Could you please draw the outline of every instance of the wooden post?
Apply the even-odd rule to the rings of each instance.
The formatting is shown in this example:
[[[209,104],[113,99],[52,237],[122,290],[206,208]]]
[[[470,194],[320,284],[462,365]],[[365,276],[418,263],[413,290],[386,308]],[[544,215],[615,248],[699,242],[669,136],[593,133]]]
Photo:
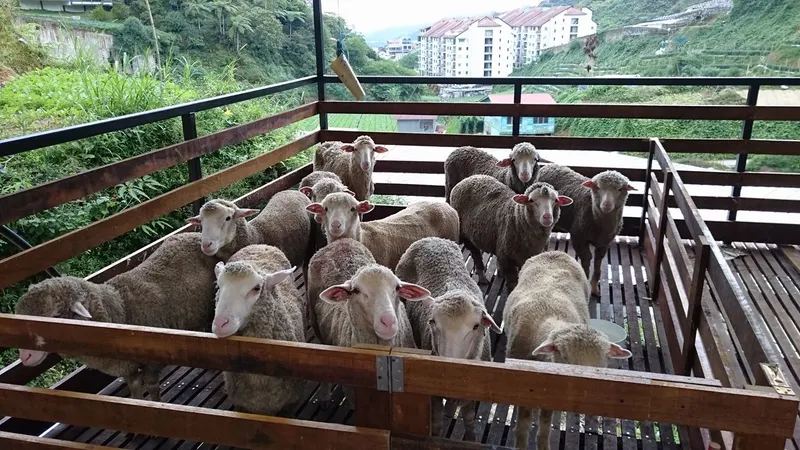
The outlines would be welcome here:
[[[784,450],[786,446],[786,439],[777,437],[757,435],[736,435],[734,439],[733,450]]]
[[[431,397],[426,395],[407,393],[397,391],[398,386],[394,383],[391,396],[392,406],[392,422],[391,427],[392,433],[400,433],[417,435],[426,437],[430,435],[431,425]],[[423,350],[403,348],[393,348],[391,356],[393,359],[393,372],[396,372],[397,358],[402,358],[403,355],[414,354],[430,355],[430,350]],[[403,376],[401,371],[398,376]]]
[[[355,346],[357,348],[373,350],[385,350],[385,355],[376,356],[376,384],[374,388],[358,387],[354,389],[354,396],[353,403],[355,407],[355,425],[359,427],[373,428],[387,430],[391,429],[391,412],[390,381],[386,377],[390,375],[389,368],[389,362],[390,348],[385,346],[362,344]],[[385,382],[386,390],[378,390],[378,376],[385,378]],[[381,357],[384,361],[378,361]]]
[[[651,273],[654,277],[653,282],[650,287],[651,289],[651,298],[656,299],[660,288],[661,278],[661,266],[664,255],[664,241],[666,232],[668,213],[668,198],[670,190],[672,186],[673,174],[670,169],[664,169],[664,187],[662,195],[661,203],[659,207],[659,226],[657,240],[655,260]]]
[[[688,298],[689,302],[686,321],[683,325],[683,335],[684,339],[682,353],[682,362],[681,373],[686,376],[691,376],[696,351],[695,346],[696,335],[703,315],[702,310],[702,304],[703,290],[705,282],[705,275],[708,268],[711,252],[711,248],[705,236],[701,235],[696,241],[694,267],[694,272]]]
[[[655,144],[654,140],[650,140],[649,145],[648,158],[643,195],[642,210],[639,227],[639,238],[640,242],[643,242],[645,236],[648,205],[648,196],[651,180],[652,166],[655,150]]]
[[[782,396],[795,396],[794,392],[782,372],[778,364],[768,363],[760,363],[761,370],[754,374],[759,387],[756,389],[763,389],[764,387]],[[784,449],[787,445],[787,439],[770,436],[738,434],[734,436],[733,450],[771,450]]]

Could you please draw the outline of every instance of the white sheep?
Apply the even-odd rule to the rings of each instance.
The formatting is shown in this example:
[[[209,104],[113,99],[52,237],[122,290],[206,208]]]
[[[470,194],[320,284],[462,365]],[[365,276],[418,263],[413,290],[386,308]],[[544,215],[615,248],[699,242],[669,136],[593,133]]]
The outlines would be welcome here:
[[[587,278],[577,261],[564,252],[548,251],[530,258],[521,269],[517,286],[508,297],[504,311],[504,325],[507,337],[506,358],[528,359],[597,367],[606,367],[608,357],[624,360],[632,355],[630,351],[608,341],[606,336],[589,326],[589,287]],[[533,414],[533,409],[520,407],[516,429],[516,448],[527,449]],[[538,450],[550,450],[549,437],[553,411],[542,410],[539,419],[537,437]]]
[[[374,206],[367,201],[358,202],[353,196],[345,193],[334,193],[329,195],[320,203],[312,203],[307,207],[309,211],[318,215],[323,219],[323,229],[329,242],[346,237],[360,241],[370,250],[378,264],[394,268],[405,250],[414,242],[425,237],[439,237],[457,241],[459,224],[458,213],[450,205],[439,201],[423,201],[413,203],[399,212],[380,220],[361,223],[360,215],[373,211]]]
[[[414,242],[403,255],[397,266],[396,275],[404,281],[415,283],[429,290],[433,299],[409,303],[407,309],[417,346],[423,349],[431,350],[433,355],[455,358],[489,361],[491,357],[489,329],[501,333],[484,304],[482,292],[468,272],[461,252],[457,244],[450,240],[434,237],[429,237]],[[476,401],[460,400],[461,412],[465,428],[465,440],[476,440],[475,427]],[[443,419],[442,397],[432,397],[432,435],[439,436]]]
[[[70,276],[52,278],[33,285],[19,298],[15,310],[17,314],[198,331],[208,331],[213,316],[214,282],[214,260],[204,255],[200,250],[201,234],[188,232],[168,237],[157,250],[138,266],[101,284]],[[164,365],[86,356],[77,356],[85,365],[115,377],[123,377],[134,399],[143,399],[145,389],[153,401],[160,401],[159,374]],[[20,349],[20,359],[25,366],[35,366],[41,363],[48,354],[44,351]]]
[[[295,286],[291,277],[294,271],[285,255],[276,247],[265,245],[250,245],[232,255],[227,264],[218,261],[215,270],[218,288],[215,315],[212,325],[212,331],[217,337],[224,338],[232,335],[297,342],[305,342],[305,301]],[[238,410],[245,412],[273,415],[287,407],[296,405],[301,399],[305,381],[295,379],[225,371],[224,378],[228,397]]]
[[[460,233],[466,248],[470,250],[480,282],[487,283],[481,251],[488,252],[496,255],[499,272],[506,278],[509,293],[516,286],[518,270],[528,258],[542,252],[546,247],[553,226],[558,222],[562,207],[569,206],[573,202],[569,197],[562,195],[547,183],[537,182],[529,186],[524,194],[516,194],[509,188],[494,178],[486,175],[473,175],[458,183],[454,188],[451,195],[451,203],[458,213],[460,221]]]
[[[312,203],[319,203],[328,195],[335,192],[345,192],[355,196],[355,193],[347,188],[341,181],[337,175],[331,172],[323,171],[315,171],[302,179],[300,184],[299,191],[303,193],[309,198]],[[316,223],[322,224],[322,219],[318,215],[311,213]]]
[[[430,297],[430,292],[422,287],[401,281],[390,269],[377,264],[368,249],[355,239],[343,238],[330,243],[318,251],[309,262],[307,299],[313,311],[311,318],[322,344],[350,347],[360,344],[376,344],[401,347],[415,348],[411,326],[401,299],[416,301]],[[323,406],[330,404],[330,386],[325,384],[320,388],[323,395]],[[352,402],[352,390],[346,390],[348,399]]]
[[[588,279],[591,256],[590,244],[595,247],[593,269],[591,279],[591,293],[599,297],[599,282],[602,266],[609,246],[622,228],[624,207],[630,191],[634,190],[628,178],[616,171],[610,170],[599,173],[590,179],[574,171],[568,167],[555,164],[549,164],[540,170],[539,180],[550,183],[560,192],[571,197],[575,204],[563,213],[557,227],[569,232],[574,249]]]
[[[524,193],[528,186],[537,179],[540,157],[534,146],[527,141],[514,145],[509,157],[499,161],[493,156],[485,151],[477,148],[468,146],[458,148],[449,154],[444,163],[445,179],[445,200],[450,203],[450,195],[454,186],[462,180],[472,175],[480,174],[492,176],[518,194]]]
[[[375,163],[375,153],[383,153],[388,152],[388,148],[375,144],[371,137],[362,134],[351,144],[334,141],[327,142],[320,144],[316,150],[313,165],[314,171],[330,171],[339,176],[342,182],[354,192],[357,200],[368,200],[374,192],[374,184],[371,180]]]
[[[305,195],[297,191],[287,190],[275,194],[256,218],[248,222],[246,217],[256,214],[260,210],[240,208],[230,201],[219,199],[210,200],[202,206],[199,215],[186,219],[189,223],[200,224],[202,228],[202,250],[206,255],[213,256],[225,261],[235,253],[248,245],[263,244],[276,246],[284,252],[294,266],[302,266],[307,252],[311,233],[311,221],[306,210],[309,200]]]

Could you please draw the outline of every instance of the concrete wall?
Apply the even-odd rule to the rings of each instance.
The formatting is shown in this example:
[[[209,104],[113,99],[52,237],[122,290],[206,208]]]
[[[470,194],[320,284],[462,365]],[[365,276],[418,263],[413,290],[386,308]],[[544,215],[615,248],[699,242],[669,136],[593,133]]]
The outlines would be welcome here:
[[[432,119],[424,119],[420,120],[397,120],[397,131],[400,132],[429,133],[433,133],[435,131],[434,122]]]
[[[82,12],[89,11],[95,7],[93,6],[82,6],[84,5],[69,6],[66,1],[38,0],[20,0],[20,8],[24,10],[41,10],[65,12]]]
[[[100,64],[108,62],[110,58],[113,45],[113,35],[81,29],[72,29],[68,30],[58,24],[49,22],[38,23],[39,30],[37,36],[38,42],[45,47],[51,56],[58,59],[73,60],[79,55],[88,55],[91,59]]]

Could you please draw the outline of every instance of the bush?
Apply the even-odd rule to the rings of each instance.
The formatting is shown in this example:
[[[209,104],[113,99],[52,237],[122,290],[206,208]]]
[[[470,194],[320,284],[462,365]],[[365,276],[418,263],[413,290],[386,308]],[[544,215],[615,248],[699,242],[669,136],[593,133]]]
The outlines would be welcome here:
[[[90,19],[100,21],[111,21],[115,19],[114,15],[111,11],[107,11],[102,7],[96,7],[87,14]]]

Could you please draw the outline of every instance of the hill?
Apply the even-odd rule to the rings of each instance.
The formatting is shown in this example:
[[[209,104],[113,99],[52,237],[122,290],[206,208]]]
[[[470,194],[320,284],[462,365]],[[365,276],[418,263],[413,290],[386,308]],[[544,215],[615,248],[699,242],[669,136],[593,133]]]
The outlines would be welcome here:
[[[589,8],[593,11],[593,19],[598,25],[598,30],[608,30],[645,21],[657,17],[681,11],[688,6],[702,0],[586,0],[578,2],[571,0],[549,0],[540,5],[547,6],[576,5]]]
[[[403,38],[411,38],[412,40],[416,40],[419,34],[419,30],[428,25],[422,24],[388,28],[364,34],[365,41],[372,47],[382,46],[389,40]]]

